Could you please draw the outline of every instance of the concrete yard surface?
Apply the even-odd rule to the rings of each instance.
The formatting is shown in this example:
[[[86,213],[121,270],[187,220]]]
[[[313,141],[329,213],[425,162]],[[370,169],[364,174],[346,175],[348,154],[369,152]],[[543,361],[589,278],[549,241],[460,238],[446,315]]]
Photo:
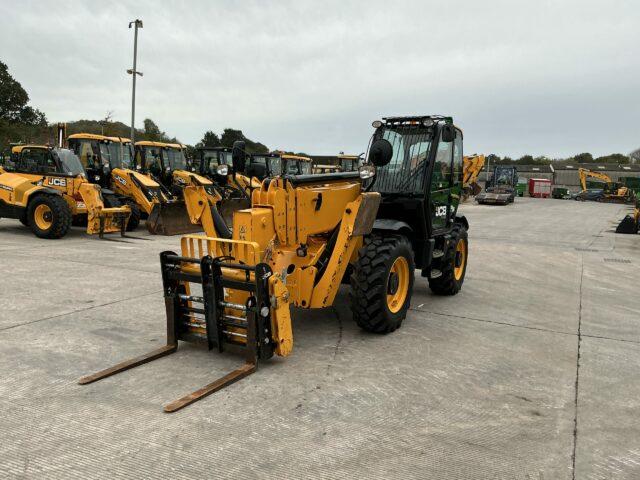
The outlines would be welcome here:
[[[200,387],[241,365],[241,358],[181,344],[178,353],[87,386],[77,385],[78,378],[163,345],[166,325],[158,256],[162,250],[179,250],[179,237],[151,237],[142,225],[130,240],[112,236],[102,242],[75,227],[66,238],[54,241],[39,240],[17,221],[0,219],[0,432],[0,478],[158,478],[181,479],[203,478],[530,479],[640,479],[640,296],[635,292],[640,279],[640,236],[614,234],[615,225],[631,208],[621,205],[518,197],[512,206],[478,206],[471,201],[459,209],[469,220],[469,264],[463,291],[454,297],[436,297],[417,273],[410,312],[400,330],[385,336],[363,333],[352,321],[348,303],[348,287],[342,286],[334,307],[316,311],[294,310],[294,353],[289,357],[265,361],[255,374],[176,413],[163,414],[162,405]]]

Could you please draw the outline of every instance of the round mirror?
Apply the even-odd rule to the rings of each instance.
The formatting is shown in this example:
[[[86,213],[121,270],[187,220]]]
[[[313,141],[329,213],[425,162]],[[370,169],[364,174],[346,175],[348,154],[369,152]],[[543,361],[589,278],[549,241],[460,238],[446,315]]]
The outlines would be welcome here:
[[[393,154],[393,148],[391,144],[388,140],[384,139],[377,139],[372,143],[369,153],[369,161],[377,167],[381,167],[387,165],[391,161]]]

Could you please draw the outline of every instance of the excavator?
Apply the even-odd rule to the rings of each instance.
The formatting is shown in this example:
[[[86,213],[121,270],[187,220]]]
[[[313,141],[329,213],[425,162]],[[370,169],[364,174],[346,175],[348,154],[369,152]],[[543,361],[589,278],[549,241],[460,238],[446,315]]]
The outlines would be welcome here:
[[[147,226],[151,234],[173,235],[200,231],[200,226],[190,223],[183,197],[183,189],[190,185],[203,187],[212,200],[220,198],[220,196],[211,180],[194,172],[192,167],[188,164],[185,154],[185,146],[180,144],[146,141],[135,142],[135,150],[134,161],[136,170],[148,176],[159,184],[167,196],[172,196],[172,200],[155,205],[147,221]]]
[[[475,196],[483,190],[477,182],[480,173],[485,163],[485,155],[481,155],[476,154],[469,156],[463,156],[463,202],[467,200],[470,196]]]
[[[259,364],[275,355],[286,357],[294,351],[290,308],[294,306],[301,310],[332,306],[342,281],[350,283],[350,305],[353,319],[361,329],[376,334],[389,334],[402,326],[410,306],[414,281],[426,282],[435,295],[453,296],[463,287],[468,257],[468,221],[457,213],[462,186],[463,134],[450,117],[427,115],[383,118],[372,123],[374,130],[364,165],[357,171],[320,174],[282,174],[264,179],[259,188],[252,191],[251,208],[234,212],[232,229],[227,226],[204,186],[189,185],[183,190],[191,221],[202,226],[205,235],[182,236],[180,253],[165,250],[160,256],[167,327],[166,346],[80,379],[79,384],[88,384],[176,352],[180,341],[192,342],[211,350],[240,352],[245,360],[243,366],[164,407],[164,412],[174,412],[255,372]],[[246,159],[243,142],[233,144],[233,170],[244,171]]]
[[[603,196],[598,199],[598,201],[616,203],[633,203],[635,200],[635,196],[633,191],[618,182],[613,182],[610,176],[603,173],[579,167],[578,172],[582,189],[581,193],[587,191],[587,178],[595,178],[604,182],[603,189]],[[577,198],[580,198],[579,193]]]
[[[81,218],[85,220],[88,234],[97,234],[102,238],[105,233],[120,232],[123,237],[131,214],[130,206],[105,207],[101,187],[87,180],[87,174],[80,161],[73,151],[67,149],[42,145],[17,145],[12,148],[12,167],[10,171],[0,167],[0,217],[19,219],[24,225],[29,227],[39,238],[54,239],[61,238],[67,234],[74,218]]]

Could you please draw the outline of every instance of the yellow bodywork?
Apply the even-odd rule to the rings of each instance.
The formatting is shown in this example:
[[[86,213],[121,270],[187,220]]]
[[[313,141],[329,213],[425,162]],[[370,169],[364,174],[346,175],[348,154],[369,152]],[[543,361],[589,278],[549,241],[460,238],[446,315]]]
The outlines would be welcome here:
[[[216,257],[232,257],[234,262],[250,265],[266,262],[273,272],[270,282],[270,296],[277,299],[272,308],[272,330],[278,334],[278,355],[288,355],[293,345],[290,320],[289,304],[304,308],[320,308],[332,305],[348,265],[355,260],[357,251],[362,245],[362,235],[369,233],[380,201],[379,193],[363,193],[360,181],[335,180],[317,184],[295,186],[281,178],[275,178],[252,192],[252,208],[234,212],[232,239],[219,238],[211,210],[217,205],[206,196],[202,187],[185,187],[185,200],[192,222],[201,224],[207,236],[184,236],[182,242],[182,256],[198,259],[205,255]],[[243,304],[248,296],[248,292],[225,289],[225,301]],[[320,267],[319,260],[328,254],[327,249],[332,237],[335,242],[331,253]],[[244,274],[222,267],[223,275],[236,276]],[[237,311],[227,310],[226,314],[237,315]],[[365,214],[373,210],[373,216]]]
[[[587,186],[586,182],[587,178],[595,178],[604,182],[609,186],[613,184],[611,177],[603,173],[583,168],[579,168],[578,172],[582,189],[583,191],[587,190]],[[606,195],[609,199],[616,200],[616,199],[621,200],[626,199],[629,195],[629,189],[625,186],[620,186],[614,192],[610,192]]]
[[[51,188],[60,192],[70,209],[72,215],[87,215],[87,234],[93,234],[121,232],[120,218],[124,217],[125,227],[131,213],[129,206],[106,208],[103,201],[100,186],[89,183],[83,175],[73,176],[56,173],[45,174],[39,173],[11,172],[4,174],[0,184],[16,185],[15,189],[6,200],[2,197],[8,204],[26,208],[30,196],[35,190],[28,185],[35,187],[39,186]],[[12,151],[18,155],[25,147],[34,150],[40,149],[48,151],[49,147],[41,145],[23,145],[14,147]]]
[[[463,201],[467,199],[470,195],[475,195],[481,191],[481,189],[477,182],[480,173],[485,163],[485,156],[481,154],[479,155],[463,156]]]

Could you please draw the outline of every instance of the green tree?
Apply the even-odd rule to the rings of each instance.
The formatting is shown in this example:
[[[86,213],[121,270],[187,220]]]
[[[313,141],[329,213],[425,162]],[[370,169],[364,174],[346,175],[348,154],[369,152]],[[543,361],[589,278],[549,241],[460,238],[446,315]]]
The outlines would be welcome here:
[[[593,157],[591,153],[585,152],[587,153],[582,153],[578,154],[573,157],[573,161],[577,163],[594,163],[594,161]]]
[[[246,150],[249,153],[268,153],[269,149],[264,145],[258,142],[255,142],[247,138],[242,131],[230,128],[225,128],[220,138],[221,145],[225,147],[232,147],[235,141],[244,141]]]
[[[598,157],[593,161],[596,163],[607,163],[622,164],[626,164],[630,163],[630,159],[628,156],[618,153],[614,153],[604,156]]]
[[[221,141],[218,135],[212,131],[208,130],[204,135],[201,141],[196,145],[199,147],[217,147],[221,146]]]
[[[154,121],[149,118],[145,118],[143,124],[144,122],[144,135],[146,140],[155,141],[162,141],[166,137],[165,132],[162,132]]]

